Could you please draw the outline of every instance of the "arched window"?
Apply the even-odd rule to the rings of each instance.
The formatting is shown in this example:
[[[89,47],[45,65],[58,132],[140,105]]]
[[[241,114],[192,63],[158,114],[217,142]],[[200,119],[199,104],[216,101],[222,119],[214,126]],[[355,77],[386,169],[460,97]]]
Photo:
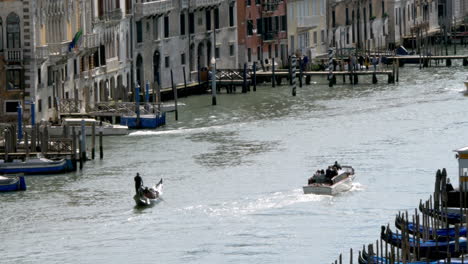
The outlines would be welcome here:
[[[7,48],[20,48],[20,20],[19,16],[14,13],[10,13],[7,18]]]
[[[0,19],[0,51],[3,51],[4,47],[3,42],[3,22],[1,18]]]

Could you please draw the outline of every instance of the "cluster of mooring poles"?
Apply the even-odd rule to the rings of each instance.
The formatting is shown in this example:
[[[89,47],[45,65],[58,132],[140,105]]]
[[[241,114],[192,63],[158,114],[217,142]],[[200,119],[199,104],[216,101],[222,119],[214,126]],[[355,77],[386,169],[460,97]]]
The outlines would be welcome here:
[[[80,127],[64,125],[62,134],[58,136],[49,136],[49,124],[45,122],[35,123],[34,104],[32,101],[31,106],[31,126],[26,126],[23,122],[23,109],[20,103],[17,108],[18,115],[17,124],[8,124],[0,125],[0,145],[0,152],[5,164],[7,163],[19,160],[26,161],[31,157],[37,156],[52,159],[65,159],[71,163],[67,170],[70,171],[84,168],[83,164],[88,160],[86,142],[86,128],[84,119],[81,123]],[[92,124],[91,131],[91,158],[95,159],[96,137],[96,130],[98,130],[99,144],[99,155],[102,160],[104,156],[103,147],[103,128],[101,123],[97,129],[95,123]]]
[[[426,202],[420,201],[419,208],[414,210],[414,214],[410,217],[407,211],[397,213],[395,220],[395,230],[391,230],[390,225],[381,227],[380,238],[373,243],[363,247],[357,254],[357,263],[361,264],[388,263],[403,263],[407,264],[416,263],[451,263],[455,264],[468,263],[465,259],[468,248],[466,236],[468,228],[467,201],[468,195],[462,181],[459,190],[454,190],[448,179],[446,169],[436,171],[435,191]],[[331,263],[343,264],[343,257],[341,253],[336,261]],[[349,262],[354,263],[353,252],[351,248]]]

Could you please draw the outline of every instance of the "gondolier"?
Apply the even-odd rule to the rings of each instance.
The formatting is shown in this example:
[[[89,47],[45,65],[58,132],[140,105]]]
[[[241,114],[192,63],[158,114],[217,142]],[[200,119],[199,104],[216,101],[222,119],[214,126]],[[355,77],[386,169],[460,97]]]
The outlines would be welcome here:
[[[134,178],[135,184],[135,186],[136,194],[140,193],[139,192],[140,187],[143,185],[143,181],[138,172]]]

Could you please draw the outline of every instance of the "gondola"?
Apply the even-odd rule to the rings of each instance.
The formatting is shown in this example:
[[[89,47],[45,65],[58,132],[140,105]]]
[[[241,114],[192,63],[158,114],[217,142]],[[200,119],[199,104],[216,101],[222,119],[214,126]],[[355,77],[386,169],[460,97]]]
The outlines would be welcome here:
[[[163,183],[163,179],[161,179],[157,184],[152,187],[145,187],[143,186],[139,188],[138,193],[133,196],[135,197],[133,197],[135,201],[137,206],[151,206],[160,202],[161,200],[162,191]]]
[[[358,263],[361,264],[387,264],[391,263],[389,258],[381,257],[374,256],[370,257],[364,248],[362,254],[359,254]],[[443,259],[432,261],[420,261],[406,262],[406,264],[443,264],[447,263],[456,264],[463,264],[467,263],[468,260],[459,258],[451,258],[450,261]],[[394,261],[394,264],[402,264],[405,262],[398,261]]]
[[[443,220],[452,225],[457,224],[462,222],[464,218],[462,214],[455,212],[452,211],[444,212],[440,210],[436,209],[432,209],[424,208],[423,204],[421,203],[420,202],[419,209],[423,214]]]
[[[26,184],[25,180],[23,176],[0,176],[0,192],[4,192],[17,191],[26,190]]]
[[[425,241],[421,239],[419,241],[413,237],[409,237],[408,244],[409,244],[410,252],[414,254],[419,254],[419,256],[427,258],[431,260],[443,259],[447,257],[449,252],[451,256],[456,257],[460,255],[460,251],[466,250],[467,246],[467,239],[464,237],[460,237],[458,241],[459,245],[459,251],[455,251],[455,240],[445,241],[435,241],[433,240]],[[390,229],[386,230],[385,226],[382,226],[381,239],[392,245],[401,248],[402,244],[402,236],[394,234]]]
[[[450,228],[434,229],[429,227],[426,231],[429,233],[429,238],[433,240],[437,239],[439,241],[445,241],[455,237],[456,235],[455,228]],[[407,223],[404,219],[399,216],[397,216],[395,220],[395,226],[401,230],[405,229],[409,233],[413,235],[417,235],[421,236],[425,231],[421,225],[417,231],[417,227],[412,223]],[[464,237],[467,235],[467,227],[460,227],[458,235]]]

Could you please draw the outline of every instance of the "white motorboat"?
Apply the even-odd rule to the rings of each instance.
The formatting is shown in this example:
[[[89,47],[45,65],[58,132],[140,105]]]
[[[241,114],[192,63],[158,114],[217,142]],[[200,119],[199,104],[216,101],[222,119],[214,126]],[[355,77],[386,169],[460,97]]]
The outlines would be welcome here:
[[[354,170],[351,166],[343,166],[337,171],[337,175],[330,178],[323,175],[315,175],[309,180],[309,184],[303,187],[304,194],[334,195],[340,192],[349,191],[352,187],[352,183],[355,177]]]
[[[95,125],[95,134],[98,135],[101,128],[100,123],[101,122],[94,119],[88,118],[64,118],[61,126],[49,126],[48,131],[49,135],[54,136],[59,136],[63,134],[64,126],[68,126],[70,128],[69,133],[71,133],[71,128],[74,127],[77,133],[81,128],[82,119],[85,123],[86,136],[92,136],[92,128],[93,122]],[[129,131],[128,126],[115,124],[111,124],[106,122],[102,122],[102,128],[103,136],[128,135]]]
[[[135,201],[137,206],[150,206],[159,203],[161,200],[162,191],[163,183],[163,179],[161,179],[157,184],[152,187],[148,188],[149,187],[140,187],[137,194],[136,193],[133,197]]]

